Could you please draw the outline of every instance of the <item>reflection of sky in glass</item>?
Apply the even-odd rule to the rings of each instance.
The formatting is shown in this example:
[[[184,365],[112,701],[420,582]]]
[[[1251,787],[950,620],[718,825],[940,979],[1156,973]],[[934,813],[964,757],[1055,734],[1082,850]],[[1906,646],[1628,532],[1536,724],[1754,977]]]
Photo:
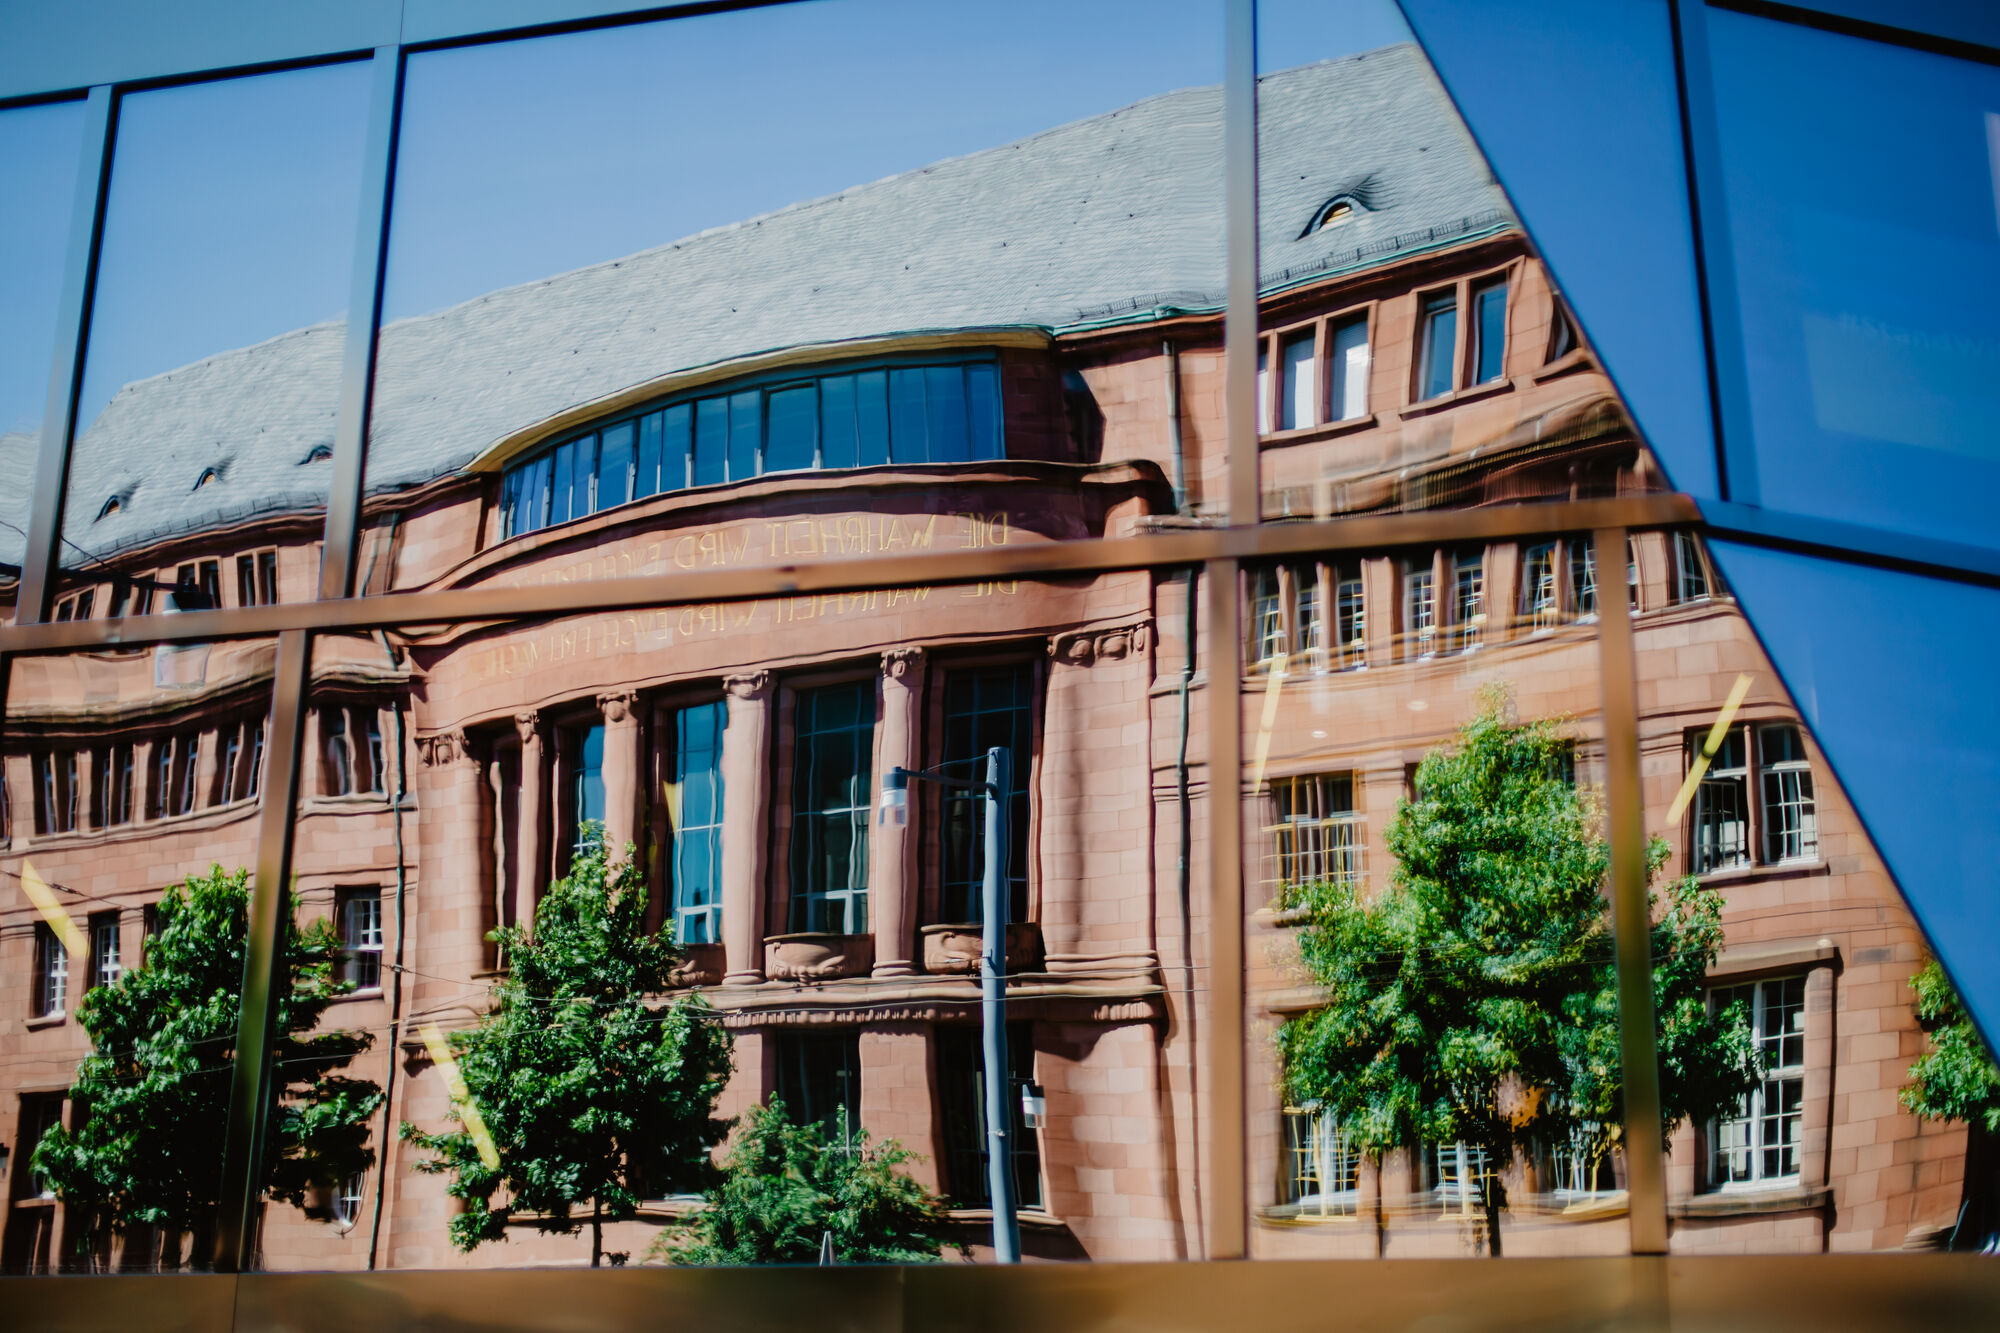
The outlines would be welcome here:
[[[1988,117],[2000,111],[2000,71],[1984,65],[1715,10],[1710,18],[1730,220],[1740,292],[1755,448],[1767,505],[1985,544],[1994,540],[1989,497],[2000,481],[2000,304],[2000,231]]]
[[[1257,0],[1257,65],[1262,73],[1413,40],[1407,24],[1393,0]]]
[[[0,434],[38,428],[48,388],[54,331],[84,119],[82,102],[0,111],[0,185],[6,201],[0,208],[0,337]]]
[[[122,101],[78,424],[85,427],[124,384],[308,325],[343,316],[351,265],[369,80],[365,61],[132,94]]]
[[[435,311],[492,290],[617,257],[947,158],[1009,142],[1173,89],[1221,81],[1221,16],[1217,0],[1028,0],[940,5],[924,0],[825,1],[412,56],[407,77],[384,319]]]

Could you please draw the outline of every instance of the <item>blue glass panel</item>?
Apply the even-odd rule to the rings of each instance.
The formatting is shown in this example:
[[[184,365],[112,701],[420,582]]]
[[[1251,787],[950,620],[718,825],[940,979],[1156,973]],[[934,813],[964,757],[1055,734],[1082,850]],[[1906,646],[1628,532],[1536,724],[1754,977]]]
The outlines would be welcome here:
[[[513,528],[516,533],[536,530],[547,524],[551,500],[550,489],[551,455],[545,454],[523,468],[524,476]]]
[[[662,449],[660,490],[668,491],[694,484],[691,445],[693,405],[684,403],[667,408],[662,415]]]
[[[768,435],[764,470],[768,472],[812,468],[815,462],[815,421],[817,414],[817,394],[812,384],[777,389],[769,395],[768,414]]]
[[[552,490],[548,521],[551,525],[565,523],[578,512],[574,499],[572,481],[576,449],[574,443],[567,443],[558,447],[553,453]]]
[[[660,474],[662,439],[662,413],[654,412],[639,420],[634,475],[634,498],[644,498],[662,490]]]
[[[965,399],[964,372],[959,365],[926,368],[925,377],[929,430],[929,457],[932,462],[962,462],[970,458],[968,418]]]
[[[572,811],[578,833],[586,821],[603,822],[607,808],[603,775],[604,729],[601,724],[586,729],[579,735],[575,763]]]
[[[2000,68],[1716,9],[1708,18],[1757,471],[1763,505],[1962,542],[2000,545],[1990,499],[2000,483],[2000,255],[1995,179],[2000,159]]]
[[[733,394],[729,400],[728,478],[732,481],[741,481],[758,475],[761,430],[762,394],[758,389]]]
[[[920,369],[897,369],[889,372],[890,459],[898,463],[920,463],[928,461],[927,424],[924,390],[924,372]]]
[[[1507,286],[1503,283],[1481,289],[1476,295],[1477,361],[1473,383],[1486,383],[1501,378],[1504,372],[1504,357],[1506,326]]]
[[[849,468],[857,465],[858,441],[855,412],[855,381],[853,376],[830,376],[819,381],[821,446],[821,465],[830,468]]]
[[[693,452],[693,484],[700,486],[720,483],[727,479],[729,433],[728,400],[723,397],[699,400],[695,405]]]
[[[2000,694],[1992,687],[1992,663],[2000,658],[2000,591],[1719,542],[1711,550],[1916,916],[1990,1038],[2000,1030],[2000,825],[2000,746]]]
[[[885,464],[890,460],[890,437],[887,371],[866,371],[855,376],[857,427],[859,448],[858,461],[859,466],[873,466]]]
[[[596,470],[595,509],[603,509],[624,503],[631,498],[631,475],[634,459],[635,423],[629,420],[606,428],[601,434]]]
[[[1423,327],[1420,399],[1428,399],[1448,393],[1452,390],[1455,349],[1457,312],[1454,297],[1436,298],[1426,306]]]
[[[518,467],[508,469],[503,476],[501,510],[506,519],[505,535],[511,537],[520,531],[516,518],[520,503],[519,499],[523,476],[522,470]]]
[[[571,503],[572,517],[579,518],[589,514],[594,506],[591,498],[594,480],[597,436],[586,436],[574,443]]]
[[[967,401],[971,433],[970,456],[975,459],[996,459],[1004,456],[998,367],[989,363],[976,363],[965,367]]]

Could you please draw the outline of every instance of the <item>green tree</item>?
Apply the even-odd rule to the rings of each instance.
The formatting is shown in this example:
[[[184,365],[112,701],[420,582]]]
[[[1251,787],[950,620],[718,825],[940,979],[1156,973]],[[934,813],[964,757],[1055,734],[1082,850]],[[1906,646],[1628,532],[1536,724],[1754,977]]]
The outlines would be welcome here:
[[[706,1208],[684,1227],[659,1238],[652,1255],[683,1265],[809,1264],[818,1260],[824,1237],[831,1233],[833,1254],[842,1264],[934,1262],[948,1244],[964,1249],[951,1238],[948,1211],[941,1199],[899,1168],[913,1156],[893,1139],[872,1145],[864,1132],[845,1134],[846,1147],[831,1146],[819,1126],[791,1123],[781,1101],[750,1109],[744,1118],[719,1183],[706,1192]]]
[[[1394,1148],[1460,1142],[1484,1152],[1497,1173],[1482,1192],[1489,1253],[1501,1254],[1499,1215],[1505,1201],[1497,1174],[1531,1136],[1601,1155],[1617,1142],[1622,1116],[1615,973],[1605,888],[1608,860],[1597,803],[1573,784],[1570,739],[1555,722],[1509,723],[1505,695],[1493,691],[1455,740],[1428,753],[1416,772],[1416,799],[1401,802],[1385,836],[1396,863],[1389,886],[1373,901],[1338,881],[1308,885],[1296,897],[1310,916],[1299,940],[1303,966],[1329,998],[1324,1007],[1285,1022],[1277,1035],[1287,1095],[1333,1116],[1358,1150],[1376,1155]],[[1733,1104],[1754,1082],[1759,1062],[1740,1010],[1710,1013],[1700,984],[1720,942],[1719,902],[1686,879],[1670,886],[1652,933],[1666,1123],[1711,1115]],[[1649,849],[1649,872],[1657,877],[1667,853],[1658,841]]]
[[[512,1216],[528,1213],[541,1231],[573,1235],[584,1225],[578,1211],[588,1206],[594,1267],[602,1261],[602,1224],[633,1217],[642,1197],[701,1186],[711,1178],[710,1151],[727,1128],[712,1112],[730,1070],[730,1040],[712,1010],[692,996],[657,1007],[646,998],[666,990],[679,954],[668,933],[646,932],[644,876],[630,850],[614,871],[599,847],[579,855],[570,874],[552,885],[535,912],[532,934],[513,927],[493,932],[510,962],[509,974],[495,988],[493,1006],[477,1024],[449,1038],[465,1089],[491,1142],[483,1145],[460,1110],[457,1128],[429,1134],[406,1122],[401,1136],[436,1155],[415,1169],[454,1176],[448,1192],[471,1206],[450,1223],[451,1238],[462,1251],[502,1238]],[[497,1166],[482,1159],[482,1147],[497,1155]]]
[[[147,943],[142,964],[84,996],[76,1013],[92,1043],[69,1094],[82,1119],[74,1129],[52,1128],[37,1145],[32,1164],[66,1203],[90,1218],[93,1236],[150,1225],[170,1237],[193,1234],[192,1256],[201,1256],[216,1219],[244,966],[249,895],[246,872],[216,868],[166,892],[158,904],[158,934]],[[335,976],[341,947],[328,921],[298,928],[295,901],[288,892],[284,944],[267,1124],[266,1197],[302,1206],[310,1189],[335,1186],[373,1163],[367,1120],[381,1102],[377,1085],[341,1073],[373,1040],[363,1031],[316,1031],[329,1002],[351,988]]]
[[[1901,1103],[1917,1116],[1945,1122],[1964,1122],[1968,1127],[1968,1146],[1961,1216],[1952,1241],[1952,1248],[1988,1248],[2000,1235],[2000,1122],[2000,1071],[1939,961],[1932,959],[1911,978],[1915,1013],[1927,1033],[1927,1048],[1910,1070],[1913,1081],[1900,1090]]]

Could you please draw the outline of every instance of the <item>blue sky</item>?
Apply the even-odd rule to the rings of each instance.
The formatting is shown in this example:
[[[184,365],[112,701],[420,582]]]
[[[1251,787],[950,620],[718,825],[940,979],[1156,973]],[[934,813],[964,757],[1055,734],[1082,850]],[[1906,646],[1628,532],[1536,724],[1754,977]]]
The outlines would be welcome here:
[[[940,4],[932,0],[815,0],[797,5],[420,54],[409,61],[384,317],[434,311],[492,290],[598,262],[938,160],[1000,144],[1173,89],[1220,81],[1219,0],[1026,0]],[[123,103],[80,419],[89,422],[121,384],[345,313],[366,110],[367,65],[358,63],[138,93]],[[0,216],[0,297],[28,318],[0,322],[0,426],[39,421],[80,117],[70,106],[66,140],[49,108],[0,113],[0,177],[34,205]],[[1263,0],[1259,62],[1275,69],[1403,40],[1407,32],[1389,0]]]

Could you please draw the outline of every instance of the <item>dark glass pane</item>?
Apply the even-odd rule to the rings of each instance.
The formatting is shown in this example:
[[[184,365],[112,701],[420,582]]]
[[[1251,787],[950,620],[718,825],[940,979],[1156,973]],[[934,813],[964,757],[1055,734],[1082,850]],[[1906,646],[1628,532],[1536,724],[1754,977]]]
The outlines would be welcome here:
[[[857,466],[859,455],[855,395],[855,377],[842,375],[826,377],[819,383],[821,465],[830,468],[848,468]]]
[[[1452,391],[1457,324],[1457,310],[1454,297],[1436,298],[1424,308],[1420,373],[1421,387],[1420,397],[1426,399],[1440,396]]]
[[[691,437],[695,406],[683,403],[667,408],[662,415],[663,435],[660,489],[666,492],[690,485],[706,484],[696,479]]]
[[[970,457],[964,374],[960,366],[928,367],[924,373],[927,413],[929,449],[928,460],[932,462],[962,462]]]
[[[890,462],[890,423],[888,403],[888,372],[877,370],[855,375],[855,387],[859,449],[858,462],[860,466],[876,466]]]
[[[596,507],[593,497],[598,439],[594,434],[575,441],[571,458],[571,517],[578,518],[585,516]]]
[[[698,486],[717,484],[728,479],[730,440],[729,417],[729,400],[722,398],[707,398],[694,404],[695,414],[693,437],[693,484]]]
[[[762,391],[753,390],[732,395],[729,399],[728,477],[732,481],[741,481],[757,476],[761,469],[759,465],[762,427]]]
[[[1281,430],[1297,429],[1317,424],[1316,394],[1318,382],[1315,359],[1316,333],[1308,329],[1284,338],[1280,347],[1281,381],[1279,387],[1277,428]]]
[[[320,508],[325,502],[352,264],[371,68],[366,61],[130,93],[121,97],[64,521],[64,568],[100,567],[173,534]]]
[[[998,459],[1005,456],[1001,425],[1002,415],[998,368],[989,364],[970,364],[965,367],[966,390],[970,427],[970,457],[975,460]]]
[[[639,420],[634,472],[634,499],[644,498],[662,490],[661,471],[663,416],[656,412],[647,415]]]
[[[606,428],[601,434],[596,470],[595,509],[606,509],[631,500],[631,475],[634,463],[634,437],[637,423],[627,421]]]
[[[587,504],[578,505],[573,483],[577,445],[573,442],[558,447],[552,454],[552,495],[548,521],[551,525],[564,523],[587,508]]]
[[[1475,296],[1477,311],[1477,362],[1474,377],[1474,383],[1485,383],[1503,377],[1506,327],[1507,288],[1504,283],[1480,289]]]
[[[815,465],[815,419],[817,415],[817,393],[812,385],[789,387],[771,392],[768,402],[768,436],[765,459],[765,472],[784,471],[809,468]]]
[[[928,418],[925,400],[925,372],[920,369],[896,369],[889,372],[890,459],[898,463],[922,463],[930,461],[929,444],[927,437]]]

